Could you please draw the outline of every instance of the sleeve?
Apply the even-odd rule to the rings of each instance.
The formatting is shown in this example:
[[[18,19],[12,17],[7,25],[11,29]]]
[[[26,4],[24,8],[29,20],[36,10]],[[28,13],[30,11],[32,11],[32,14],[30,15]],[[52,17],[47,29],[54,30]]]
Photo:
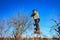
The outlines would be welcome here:
[[[31,16],[31,17],[35,16],[35,14],[34,12]]]

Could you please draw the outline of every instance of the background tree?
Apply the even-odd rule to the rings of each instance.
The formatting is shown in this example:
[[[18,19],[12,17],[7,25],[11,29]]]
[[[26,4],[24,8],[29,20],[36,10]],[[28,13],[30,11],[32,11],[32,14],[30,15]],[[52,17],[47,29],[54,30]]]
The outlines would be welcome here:
[[[50,30],[50,32],[54,30],[55,31],[57,36],[60,38],[60,22],[57,21],[53,19],[51,20],[53,21],[57,24],[55,25],[53,25]],[[55,38],[57,37],[53,35],[54,39]]]
[[[4,30],[6,25],[5,26],[6,20],[7,19],[4,19],[0,21],[0,37],[3,37]]]
[[[7,24],[8,24],[9,28],[5,31],[9,30],[10,27],[14,27],[15,29],[14,31],[13,29],[13,33],[12,36],[13,34],[15,38],[17,38],[21,37],[21,35],[28,29],[32,26],[32,23],[30,19],[25,15],[23,17],[19,12],[18,15],[14,17],[14,16],[9,20]]]
[[[32,29],[32,22],[29,17],[25,14],[26,15],[21,15],[21,13],[17,13],[19,14],[15,16],[13,16],[10,18],[8,19],[10,20],[5,19],[0,22],[0,37],[3,37],[1,36],[6,37],[4,36],[11,38],[16,37],[14,38],[18,38],[21,37],[24,33],[25,32],[27,31],[25,30],[30,31],[28,30],[32,31],[31,27]],[[12,27],[15,29],[13,30],[11,31],[13,32],[10,32],[11,28]]]

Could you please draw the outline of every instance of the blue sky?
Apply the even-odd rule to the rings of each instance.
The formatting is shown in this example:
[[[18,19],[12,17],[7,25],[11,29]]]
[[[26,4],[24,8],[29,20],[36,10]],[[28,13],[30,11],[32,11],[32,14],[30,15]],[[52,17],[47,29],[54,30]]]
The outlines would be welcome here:
[[[60,12],[60,0],[0,0],[0,20],[4,18],[5,18],[9,19],[12,15],[16,15],[18,12],[22,12],[23,16],[25,14],[27,14],[29,18],[32,13],[32,10],[35,9],[37,9],[39,13],[41,21],[40,22],[40,26],[42,34],[43,33],[49,37],[51,36],[49,32],[50,27],[49,29],[49,27],[55,24],[53,23],[55,22],[50,21],[51,18],[53,18],[57,20],[58,20],[57,16]]]

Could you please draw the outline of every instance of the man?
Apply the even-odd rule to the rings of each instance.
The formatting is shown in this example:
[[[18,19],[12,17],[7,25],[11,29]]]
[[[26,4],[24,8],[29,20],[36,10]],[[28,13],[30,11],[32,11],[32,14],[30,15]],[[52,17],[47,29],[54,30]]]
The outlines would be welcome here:
[[[34,20],[35,22],[34,26],[36,26],[35,30],[37,31],[35,31],[36,33],[39,29],[39,23],[40,19],[38,13],[38,11],[37,10],[33,10],[33,12],[31,16]]]

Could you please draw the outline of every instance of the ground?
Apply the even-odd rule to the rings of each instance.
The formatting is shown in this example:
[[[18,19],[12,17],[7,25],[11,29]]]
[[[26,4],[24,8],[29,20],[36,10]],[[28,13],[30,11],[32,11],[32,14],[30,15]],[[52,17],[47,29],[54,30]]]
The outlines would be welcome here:
[[[0,40],[58,40],[58,38],[0,38]]]

